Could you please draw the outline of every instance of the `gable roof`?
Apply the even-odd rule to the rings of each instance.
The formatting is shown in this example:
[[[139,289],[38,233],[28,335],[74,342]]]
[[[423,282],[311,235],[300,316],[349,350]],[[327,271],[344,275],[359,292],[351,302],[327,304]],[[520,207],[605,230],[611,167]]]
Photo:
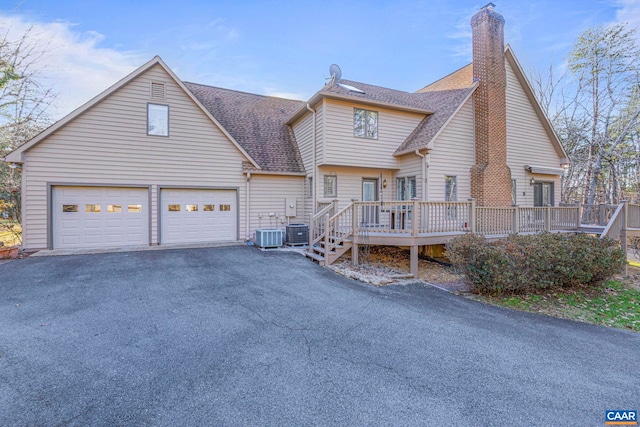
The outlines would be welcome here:
[[[162,67],[165,72],[175,81],[192,100],[222,132],[243,154],[251,163],[255,168],[261,168],[258,164],[233,137],[227,131],[186,87],[169,68],[159,56],[155,57],[107,89],[61,119],[30,140],[7,155],[4,160],[8,162],[22,163],[24,161],[23,157],[23,153],[32,147],[38,144],[50,135],[64,126],[118,90],[156,65]]]
[[[301,156],[291,128],[285,124],[290,115],[306,103],[301,101],[265,96],[198,84],[185,82],[185,86],[200,102],[221,124],[258,164],[263,171],[297,173],[304,175],[305,171]]]
[[[413,131],[397,149],[394,155],[397,156],[409,153],[422,148],[433,148],[433,141],[450,121],[469,98],[476,89],[477,83],[465,89],[457,89],[421,92],[425,100],[435,112],[423,119]]]
[[[324,98],[354,102],[361,104],[427,115],[434,113],[424,101],[425,97],[420,94],[391,89],[379,86],[358,82],[341,79],[337,82],[330,82],[314,95],[307,103],[302,105],[289,119],[286,124],[292,124],[307,113],[306,104],[310,105],[314,105]],[[346,86],[350,86],[361,91],[361,92],[350,90]]]
[[[543,110],[532,88],[511,47],[507,44],[505,47],[505,58],[511,67],[525,94],[529,100],[536,114],[556,151],[561,163],[569,162],[568,156],[552,126],[550,121]],[[452,89],[468,88],[474,86],[473,77],[473,64],[469,64],[417,91],[423,93]],[[401,146],[396,152],[395,155],[403,154],[409,151],[412,144],[408,140],[412,138],[416,139],[420,136],[412,134]],[[420,133],[420,128],[423,124],[421,123],[413,133]]]

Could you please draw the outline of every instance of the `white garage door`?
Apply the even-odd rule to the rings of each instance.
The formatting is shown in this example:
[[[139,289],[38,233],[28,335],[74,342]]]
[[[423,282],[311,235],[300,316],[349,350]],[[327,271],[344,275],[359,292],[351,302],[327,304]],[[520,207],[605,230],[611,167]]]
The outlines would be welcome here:
[[[53,248],[87,248],[144,245],[149,243],[149,201],[148,189],[144,188],[77,187],[61,187],[55,186],[53,190]]]
[[[236,190],[180,189],[161,189],[161,211],[160,215],[161,227],[161,244],[178,243],[200,243],[222,241],[232,241],[237,240],[237,215]]]

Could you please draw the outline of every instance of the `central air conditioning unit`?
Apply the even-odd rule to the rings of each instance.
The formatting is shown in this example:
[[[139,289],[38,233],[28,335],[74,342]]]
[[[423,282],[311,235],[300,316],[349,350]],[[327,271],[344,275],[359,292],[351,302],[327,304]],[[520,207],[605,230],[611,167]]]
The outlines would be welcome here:
[[[309,240],[309,225],[305,224],[291,224],[286,226],[286,244],[291,246],[300,245],[307,245]]]
[[[263,248],[270,248],[281,247],[283,243],[284,234],[283,230],[273,229],[256,229],[256,246]]]

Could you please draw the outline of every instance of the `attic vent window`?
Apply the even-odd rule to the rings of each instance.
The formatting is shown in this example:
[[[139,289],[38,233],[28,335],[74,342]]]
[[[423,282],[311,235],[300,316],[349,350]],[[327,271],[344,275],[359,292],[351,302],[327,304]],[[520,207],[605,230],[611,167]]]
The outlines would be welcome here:
[[[151,82],[151,98],[154,99],[162,99],[162,100],[166,98],[166,86],[164,83],[156,82]]]
[[[351,92],[352,92],[364,94],[366,93],[363,91],[362,90],[350,85],[341,83],[338,83],[338,87],[339,86]]]

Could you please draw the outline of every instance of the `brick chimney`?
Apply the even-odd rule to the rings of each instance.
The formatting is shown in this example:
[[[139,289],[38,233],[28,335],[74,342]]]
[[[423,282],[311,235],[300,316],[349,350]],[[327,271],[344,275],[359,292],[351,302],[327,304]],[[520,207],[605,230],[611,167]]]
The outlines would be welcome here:
[[[510,206],[512,202],[511,195],[511,173],[506,161],[507,157],[506,128],[506,78],[504,48],[504,17],[493,10],[495,4],[489,3],[471,18],[473,53],[473,78],[479,85],[474,94],[475,124],[475,164],[471,169],[471,195],[476,199],[478,206]]]

